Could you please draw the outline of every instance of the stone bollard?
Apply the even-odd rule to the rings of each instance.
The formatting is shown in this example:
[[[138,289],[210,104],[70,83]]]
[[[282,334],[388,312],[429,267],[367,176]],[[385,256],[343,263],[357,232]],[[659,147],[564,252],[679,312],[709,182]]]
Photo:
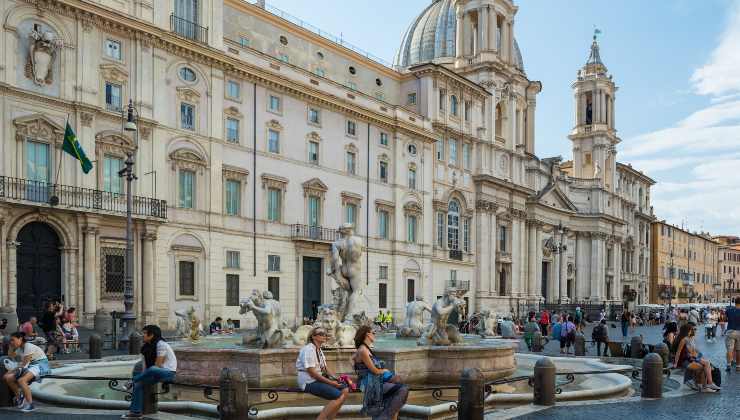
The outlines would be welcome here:
[[[134,331],[129,335],[128,344],[128,355],[136,355],[141,352],[143,337],[140,333]]]
[[[223,368],[220,374],[219,385],[219,402],[218,409],[221,420],[232,420],[247,419],[249,410],[248,393],[248,376],[243,372],[235,369]]]
[[[97,334],[91,334],[89,338],[89,359],[100,359],[102,356],[102,350],[103,342],[101,336]]]
[[[654,349],[655,353],[659,354],[661,357],[663,361],[663,367],[665,368],[669,366],[670,362],[670,352],[667,345],[665,343],[661,342],[662,343],[657,344]]]
[[[650,353],[643,359],[642,370],[641,398],[662,398],[663,371],[663,360],[659,354],[655,353]]]
[[[460,379],[460,389],[459,394],[460,398],[458,404],[458,420],[483,420],[484,416],[484,401],[485,391],[484,378],[481,372],[476,368],[466,368],[463,372]]]
[[[0,407],[9,407],[13,406],[12,397],[13,399],[13,393],[7,384],[3,379],[0,379],[0,403]],[[1,378],[7,373],[4,363],[0,363],[0,378]],[[1,359],[5,358],[0,358]]]
[[[543,357],[537,361],[534,367],[534,399],[533,403],[536,405],[550,406],[555,405],[555,390],[556,368],[553,362],[547,357]]]
[[[151,385],[143,385],[144,394],[143,401],[143,408],[142,412],[144,415],[151,414],[156,414],[158,409],[157,406],[157,393],[156,395],[157,384]],[[143,361],[138,361],[135,365],[132,371],[132,377],[135,377],[143,371]]]
[[[542,334],[538,331],[537,331],[533,333],[532,342],[532,352],[539,352],[543,351],[543,345],[542,343],[543,339]]]
[[[642,337],[640,336],[635,336],[631,338],[630,347],[630,358],[639,359],[642,351]]]
[[[575,335],[574,344],[574,352],[575,356],[585,356],[586,354],[586,341],[585,337],[582,333],[578,333]]]

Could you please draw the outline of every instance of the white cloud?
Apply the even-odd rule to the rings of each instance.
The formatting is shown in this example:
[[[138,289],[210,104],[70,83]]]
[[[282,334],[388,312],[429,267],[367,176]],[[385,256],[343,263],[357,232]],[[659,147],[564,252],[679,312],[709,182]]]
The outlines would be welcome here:
[[[701,95],[707,95],[718,96],[736,93],[740,90],[740,55],[740,1],[736,1],[731,8],[731,16],[719,44],[713,51],[708,62],[693,73],[691,80],[694,84],[695,91]]]

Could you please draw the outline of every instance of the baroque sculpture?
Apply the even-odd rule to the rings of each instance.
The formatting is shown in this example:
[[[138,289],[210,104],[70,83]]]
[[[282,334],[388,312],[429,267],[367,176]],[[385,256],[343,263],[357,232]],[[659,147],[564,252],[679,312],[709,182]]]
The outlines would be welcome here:
[[[282,347],[284,339],[289,339],[292,334],[283,324],[281,318],[281,311],[279,302],[274,299],[271,291],[265,291],[261,293],[255,288],[249,298],[245,299],[240,302],[240,314],[244,314],[251,311],[256,317],[258,324],[255,334],[248,334],[244,336],[244,344],[255,344],[261,348],[277,348]]]
[[[338,288],[334,296],[339,321],[346,322],[365,318],[369,308],[369,301],[366,294],[366,285],[361,276],[361,261],[363,253],[363,245],[360,237],[354,235],[353,224],[344,224],[339,230],[342,237],[332,244],[331,264],[326,273],[336,281]]]
[[[431,314],[431,323],[423,334],[418,344],[423,345],[428,345],[445,346],[463,343],[463,337],[459,334],[458,326],[449,323],[450,315],[456,310],[459,314],[464,308],[466,302],[458,296],[461,292],[454,288],[447,288],[444,295],[436,301],[432,307]]]
[[[199,339],[201,335],[205,334],[202,324],[195,314],[196,310],[192,306],[188,309],[174,311],[177,318],[176,325],[176,334],[180,337],[188,337],[195,341]]]
[[[30,42],[25,71],[25,75],[34,82],[38,87],[53,83],[53,69],[58,51],[63,45],[63,41],[55,38],[54,34],[48,31],[44,32],[39,24],[34,24],[34,29],[29,33]]]
[[[417,338],[421,337],[424,329],[423,320],[423,315],[425,311],[431,312],[432,310],[431,306],[423,300],[422,296],[416,296],[415,300],[407,303],[405,312],[406,316],[403,324],[397,333],[397,337],[410,337]]]
[[[484,309],[486,310],[481,311],[480,320],[476,328],[476,332],[482,337],[491,337],[496,335],[496,328],[498,320],[497,314],[492,312],[488,309]]]

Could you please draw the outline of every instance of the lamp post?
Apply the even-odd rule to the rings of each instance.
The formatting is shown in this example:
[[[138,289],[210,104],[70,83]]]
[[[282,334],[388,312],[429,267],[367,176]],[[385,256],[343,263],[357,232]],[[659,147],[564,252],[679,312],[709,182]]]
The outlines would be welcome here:
[[[561,235],[558,242],[553,241],[553,242],[550,248],[551,252],[559,256],[558,279],[558,283],[559,297],[558,301],[561,305],[563,302],[563,293],[568,291],[562,291],[562,269],[563,259],[567,246],[563,244],[563,239],[568,229],[562,225],[560,221],[556,231]]]
[[[133,152],[127,152],[127,157],[125,161],[125,167],[118,172],[119,177],[125,178],[126,184],[126,244],[125,265],[124,288],[124,313],[120,315],[121,325],[121,336],[119,340],[119,348],[126,348],[136,320],[136,315],[133,310],[134,301],[133,280],[134,269],[133,258],[133,234],[132,211],[133,200],[132,191],[132,182],[137,178],[133,171],[134,161]],[[132,132],[135,138],[134,144],[138,146],[138,128],[136,122],[138,119],[138,112],[134,115],[135,109],[130,99],[128,106],[126,122],[123,126],[124,131]]]

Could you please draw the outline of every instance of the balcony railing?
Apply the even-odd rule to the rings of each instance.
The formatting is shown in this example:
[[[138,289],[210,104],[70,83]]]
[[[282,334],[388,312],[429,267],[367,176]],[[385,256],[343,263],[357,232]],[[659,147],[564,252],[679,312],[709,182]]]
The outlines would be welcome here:
[[[208,28],[201,26],[194,22],[184,19],[173,14],[170,15],[170,30],[188,39],[205,44],[208,44]]]
[[[449,249],[449,258],[453,260],[462,261],[463,259],[463,252],[460,250],[451,249],[450,251]]]
[[[446,283],[446,288],[450,289],[454,289],[462,291],[469,291],[470,289],[470,281],[456,280],[448,280]]]
[[[326,242],[333,242],[339,238],[339,232],[335,229],[326,228],[319,226],[312,226],[300,224],[293,224],[291,227],[291,238],[293,239]]]
[[[66,185],[62,185],[16,178],[0,176],[0,201],[15,201],[32,204],[91,211],[101,211],[115,213],[121,215],[126,215],[126,195],[122,194]],[[132,214],[136,216],[152,217],[166,219],[167,215],[167,201],[145,197],[133,196]]]

